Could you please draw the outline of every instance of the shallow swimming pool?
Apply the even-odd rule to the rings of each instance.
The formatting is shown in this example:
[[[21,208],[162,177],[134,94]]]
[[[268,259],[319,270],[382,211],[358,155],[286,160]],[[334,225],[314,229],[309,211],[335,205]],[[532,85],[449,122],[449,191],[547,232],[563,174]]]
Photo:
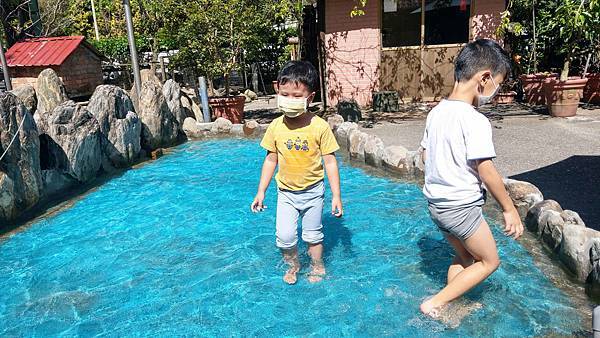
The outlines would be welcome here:
[[[184,144],[171,154],[143,167],[128,171],[85,196],[68,209],[35,223],[0,242],[0,336],[141,336],[410,336],[508,336],[515,337],[573,333],[584,328],[583,320],[569,298],[549,282],[522,247],[495,231],[503,261],[501,268],[487,281],[468,294],[468,300],[483,303],[484,307],[463,320],[460,327],[453,329],[418,315],[420,301],[443,286],[451,251],[428,217],[424,198],[417,186],[368,175],[360,169],[342,164],[341,173],[346,215],[341,221],[325,215],[325,260],[329,274],[324,282],[312,285],[301,275],[297,286],[287,286],[280,279],[285,268],[274,245],[275,187],[271,186],[267,197],[268,211],[257,215],[250,213],[249,205],[254,195],[264,153],[255,141],[223,140]]]

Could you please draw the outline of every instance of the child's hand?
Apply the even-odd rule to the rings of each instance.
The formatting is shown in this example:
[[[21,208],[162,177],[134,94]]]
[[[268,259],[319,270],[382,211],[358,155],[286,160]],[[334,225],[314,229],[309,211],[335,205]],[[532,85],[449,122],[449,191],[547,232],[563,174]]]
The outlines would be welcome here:
[[[503,212],[504,219],[505,223],[505,227],[504,231],[507,236],[511,236],[515,239],[519,238],[522,234],[524,230],[523,223],[522,225],[521,219],[516,209],[512,208],[511,210]]]
[[[343,207],[342,202],[340,198],[333,198],[332,201],[332,208],[331,212],[334,216],[339,218],[343,216]]]
[[[265,198],[265,194],[261,192],[259,192],[254,199],[254,200],[251,205],[251,209],[253,213],[264,211],[267,207],[267,206],[263,204],[264,198]]]

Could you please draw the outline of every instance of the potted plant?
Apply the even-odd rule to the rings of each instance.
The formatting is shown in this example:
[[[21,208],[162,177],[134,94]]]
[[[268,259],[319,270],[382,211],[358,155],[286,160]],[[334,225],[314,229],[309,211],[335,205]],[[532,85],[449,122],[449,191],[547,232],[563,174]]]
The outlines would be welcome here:
[[[498,94],[494,97],[493,102],[497,104],[509,104],[515,102],[518,95],[518,93],[521,89],[519,80],[514,79],[511,75],[511,77],[504,81],[501,85],[500,92],[499,90]]]
[[[497,36],[504,39],[505,47],[512,55],[514,77],[519,79],[521,84],[523,100],[528,104],[539,105],[545,104],[544,83],[549,79],[559,77],[557,73],[543,72],[538,72],[539,68],[549,68],[549,53],[545,48],[552,48],[551,42],[538,32],[547,26],[545,20],[556,10],[556,0],[537,0],[533,2],[529,0],[510,0],[505,11],[501,13],[501,21],[496,32]]]
[[[583,90],[588,80],[584,77],[569,77],[570,68],[574,60],[594,51],[591,49],[598,47],[593,44],[598,36],[600,29],[598,22],[600,14],[600,0],[563,0],[556,10],[555,14],[549,21],[548,31],[554,38],[558,39],[559,55],[563,57],[563,65],[560,78],[547,80],[545,84],[546,101],[550,114],[557,117],[568,117],[576,114],[579,102],[583,95]]]
[[[583,96],[583,101],[587,103],[600,104],[600,73],[596,72],[596,73],[587,74],[586,77],[588,81],[584,89]]]

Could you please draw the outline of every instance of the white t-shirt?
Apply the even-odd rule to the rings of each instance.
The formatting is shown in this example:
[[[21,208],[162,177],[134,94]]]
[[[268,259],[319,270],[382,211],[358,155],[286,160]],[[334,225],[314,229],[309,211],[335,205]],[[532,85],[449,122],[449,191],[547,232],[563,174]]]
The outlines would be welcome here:
[[[447,207],[458,206],[475,202],[483,197],[482,183],[476,168],[475,160],[492,158],[496,157],[492,137],[492,130],[490,122],[471,105],[461,101],[449,100],[442,100],[437,106],[432,109],[428,116],[425,130],[421,145],[426,150],[425,177],[425,183],[423,191],[429,202],[437,206]]]

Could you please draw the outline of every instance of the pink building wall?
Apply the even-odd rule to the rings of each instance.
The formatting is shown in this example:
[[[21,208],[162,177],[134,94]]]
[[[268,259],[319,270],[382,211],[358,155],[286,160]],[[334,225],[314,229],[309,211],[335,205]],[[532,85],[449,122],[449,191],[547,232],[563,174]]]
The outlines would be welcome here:
[[[381,0],[368,0],[364,15],[350,18],[350,13],[356,2],[349,0],[325,0],[325,28],[326,88],[329,107],[334,107],[340,99],[353,99],[363,107],[370,106],[372,102],[372,92],[379,90],[380,83],[382,46],[381,41]],[[471,4],[470,39],[487,38],[496,39],[495,32],[500,22],[500,12],[505,11],[505,0],[472,0]]]
[[[341,98],[356,100],[358,104],[364,107],[371,104],[371,93],[378,90],[379,82],[379,67],[381,54],[380,7],[380,0],[369,0],[363,16],[349,17],[355,2],[348,0],[325,0],[325,6],[326,19],[325,24],[325,51],[328,106],[335,106]]]
[[[472,38],[475,39],[481,38],[496,39],[496,35],[495,32],[501,21],[500,13],[505,10],[505,0],[473,0],[471,3],[471,11],[472,15],[471,20],[471,28]]]

